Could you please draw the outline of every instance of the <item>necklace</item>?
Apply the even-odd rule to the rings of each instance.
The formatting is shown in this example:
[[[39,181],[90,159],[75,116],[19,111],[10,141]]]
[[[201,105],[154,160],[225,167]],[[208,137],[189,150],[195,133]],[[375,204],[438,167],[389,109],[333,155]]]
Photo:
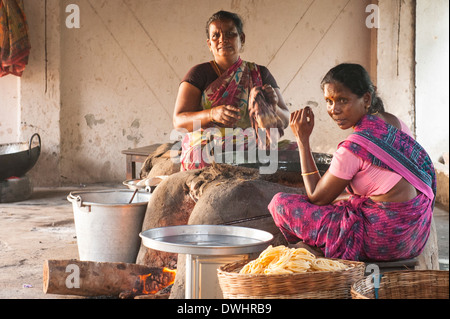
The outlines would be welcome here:
[[[222,74],[222,72],[219,67],[215,60],[213,60],[213,66],[215,70],[215,72],[218,74],[219,78]]]

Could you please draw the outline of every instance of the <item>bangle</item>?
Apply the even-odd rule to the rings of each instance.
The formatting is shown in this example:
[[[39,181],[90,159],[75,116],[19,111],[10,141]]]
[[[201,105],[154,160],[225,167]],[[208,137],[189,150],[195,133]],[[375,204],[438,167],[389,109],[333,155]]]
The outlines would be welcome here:
[[[302,173],[301,176],[306,176],[313,175],[319,173],[319,172],[317,169],[316,171],[307,173]]]

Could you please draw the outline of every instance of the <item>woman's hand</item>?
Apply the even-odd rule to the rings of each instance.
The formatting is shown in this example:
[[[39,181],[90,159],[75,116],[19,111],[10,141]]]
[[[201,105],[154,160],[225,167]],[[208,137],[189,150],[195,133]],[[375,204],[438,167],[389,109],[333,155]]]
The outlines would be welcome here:
[[[198,88],[187,82],[183,82],[180,86],[175,107],[173,118],[173,124],[175,129],[185,129],[191,132],[195,129],[194,123],[200,121],[202,129],[210,127],[214,124],[224,127],[230,127],[234,128],[240,119],[240,109],[230,105],[222,105],[209,109],[205,110],[200,106],[202,93]]]
[[[308,142],[314,127],[314,115],[310,107],[306,107],[290,114],[290,126],[298,142],[303,143]]]
[[[306,107],[291,114],[290,119],[290,126],[296,137],[299,148],[300,162],[302,177],[306,192],[310,202],[316,205],[327,205],[333,202],[346,188],[350,181],[338,178],[333,175],[328,171],[321,177],[315,162],[310,146],[309,139],[314,127],[314,115],[310,107]]]
[[[210,110],[211,118],[214,123],[224,127],[230,127],[234,128],[241,117],[240,114],[240,109],[237,107],[230,105],[219,105],[221,106],[214,107]]]
[[[279,88],[274,89],[270,84],[266,84],[262,87],[264,96],[269,105],[271,105],[281,120],[280,128],[286,129],[289,124],[289,111],[283,99],[281,92]]]

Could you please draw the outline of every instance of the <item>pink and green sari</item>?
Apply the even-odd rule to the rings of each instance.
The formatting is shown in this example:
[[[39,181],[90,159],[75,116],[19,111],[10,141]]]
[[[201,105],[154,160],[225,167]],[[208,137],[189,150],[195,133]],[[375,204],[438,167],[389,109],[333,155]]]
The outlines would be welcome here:
[[[355,131],[338,147],[345,147],[361,158],[373,164],[393,171],[399,174],[409,182],[420,192],[418,196],[406,202],[376,202],[367,197],[352,194],[349,199],[323,206],[318,206],[310,203],[307,196],[283,193],[275,195],[268,207],[276,223],[288,241],[293,243],[303,240],[306,244],[320,248],[326,257],[353,260],[389,261],[413,258],[421,253],[429,237],[436,190],[436,179],[433,164],[428,154],[413,138],[373,115],[366,115],[355,127]]]
[[[221,105],[231,105],[238,106],[241,111],[241,118],[234,130],[244,130],[250,127],[250,122],[248,109],[249,97],[250,92],[253,87],[262,85],[261,75],[258,67],[256,64],[244,61],[240,59],[216,80],[208,86],[202,95],[201,106],[205,109],[209,109]],[[228,139],[233,139],[238,134],[228,134],[225,137],[225,128],[217,126],[215,130],[207,129],[206,135],[204,129],[199,129],[185,135],[182,141],[181,170],[199,169],[208,166],[209,164],[202,155],[202,150],[212,140],[225,146]],[[247,146],[241,145],[245,148]]]

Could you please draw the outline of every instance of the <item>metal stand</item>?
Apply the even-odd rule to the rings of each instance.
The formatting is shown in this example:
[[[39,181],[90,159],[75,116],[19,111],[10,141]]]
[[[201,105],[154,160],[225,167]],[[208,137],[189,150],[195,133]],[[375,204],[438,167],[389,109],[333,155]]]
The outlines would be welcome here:
[[[232,226],[206,225],[186,225],[182,226],[173,226],[156,228],[145,231],[140,234],[143,245],[149,248],[167,252],[182,254],[186,254],[185,277],[185,299],[199,298],[199,283],[202,279],[203,271],[199,268],[199,264],[204,265],[211,264],[213,270],[216,265],[234,260],[246,257],[250,254],[263,251],[273,239],[273,235],[265,231],[251,228]],[[211,280],[208,276],[207,281]],[[204,263],[199,259],[203,259]]]
[[[188,299],[192,299],[192,255],[190,254],[186,254],[185,269],[185,298]]]

